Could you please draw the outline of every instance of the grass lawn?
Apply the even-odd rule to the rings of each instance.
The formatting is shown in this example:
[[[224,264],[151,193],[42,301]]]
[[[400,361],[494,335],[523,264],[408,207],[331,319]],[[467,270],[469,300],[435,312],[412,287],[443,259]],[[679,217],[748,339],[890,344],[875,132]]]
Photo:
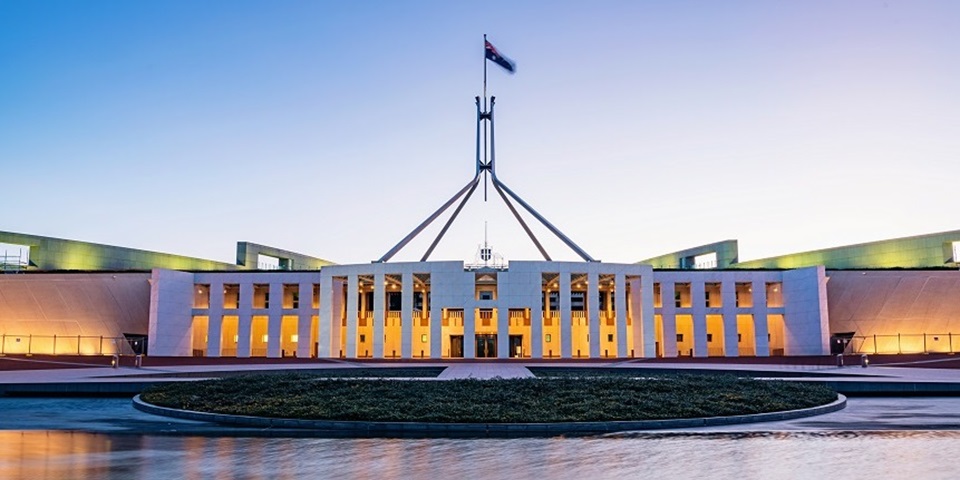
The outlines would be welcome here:
[[[639,420],[725,416],[797,409],[827,404],[837,399],[836,393],[822,385],[804,382],[766,381],[714,375],[667,375],[637,380],[621,376],[571,377],[494,380],[458,380],[440,381],[372,379],[325,379],[310,373],[237,376],[216,380],[165,384],[152,387],[142,394],[143,401],[166,407],[227,414],[322,420],[509,423]]]

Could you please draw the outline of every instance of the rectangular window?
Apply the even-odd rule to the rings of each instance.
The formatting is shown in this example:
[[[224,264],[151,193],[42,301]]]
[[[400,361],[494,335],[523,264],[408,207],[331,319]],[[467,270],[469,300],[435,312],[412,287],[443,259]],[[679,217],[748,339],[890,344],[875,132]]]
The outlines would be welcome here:
[[[713,338],[712,334],[708,333],[707,336],[707,342],[709,343],[713,342]]]
[[[239,308],[240,298],[240,289],[238,284],[225,284],[223,291],[223,305],[224,309],[235,309]]]
[[[359,343],[365,343],[365,334],[360,334],[359,337]]]
[[[22,270],[28,268],[30,261],[30,247],[25,245],[12,244],[4,243],[0,243],[0,270],[12,268],[16,270]]]
[[[613,342],[614,340],[614,335],[612,334],[608,334],[608,342]]]
[[[736,306],[739,308],[749,308],[753,307],[752,294],[752,283],[746,282],[739,282],[735,284],[736,300]]]
[[[421,337],[421,342],[423,343],[427,343],[428,339],[428,338],[427,334],[422,334]]]
[[[698,255],[694,257],[694,269],[708,269],[717,268],[718,264],[716,252],[711,252],[706,254]]]
[[[387,292],[387,311],[400,311],[402,308],[402,296],[400,292]],[[372,305],[369,306],[372,308]]]
[[[210,298],[210,285],[195,284],[194,287],[195,289],[193,305],[193,308],[209,308]]]
[[[254,291],[252,308],[257,309],[265,309],[269,308],[270,295],[269,294],[269,284],[254,284]]]
[[[423,311],[424,292],[414,292],[413,299],[413,304],[414,302],[413,309],[415,311]]]
[[[571,291],[571,311],[584,311],[585,309],[586,291]]]
[[[299,295],[298,293],[294,293],[292,297],[292,308],[296,309],[299,308]]]
[[[257,268],[260,270],[280,270],[280,259],[276,257],[271,256],[262,254],[257,254]]]
[[[546,306],[545,302],[548,297],[549,301],[549,310],[553,312],[557,311],[559,308],[559,292],[555,290],[549,292],[548,296],[546,292],[542,292],[541,297],[541,310],[545,311]]]
[[[480,291],[479,296],[479,300],[493,300],[493,292],[484,290],[485,291]]]
[[[680,308],[682,303],[681,298],[681,294],[679,291],[675,291],[675,306],[676,308]]]
[[[552,335],[549,333],[548,333],[545,335],[545,339],[546,343],[551,343],[552,339]]]
[[[684,336],[682,333],[681,334],[677,334],[676,337],[677,342],[683,342]]]

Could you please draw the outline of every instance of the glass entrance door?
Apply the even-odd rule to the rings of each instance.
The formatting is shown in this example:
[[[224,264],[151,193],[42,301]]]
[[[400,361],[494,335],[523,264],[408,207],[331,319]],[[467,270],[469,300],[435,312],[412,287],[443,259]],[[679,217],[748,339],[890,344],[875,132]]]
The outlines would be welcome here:
[[[450,335],[450,358],[461,358],[465,355],[463,353],[464,339],[463,335]]]
[[[523,357],[523,335],[509,335],[509,358],[518,358]]]
[[[476,358],[497,358],[497,334],[478,334],[475,336],[476,340]]]

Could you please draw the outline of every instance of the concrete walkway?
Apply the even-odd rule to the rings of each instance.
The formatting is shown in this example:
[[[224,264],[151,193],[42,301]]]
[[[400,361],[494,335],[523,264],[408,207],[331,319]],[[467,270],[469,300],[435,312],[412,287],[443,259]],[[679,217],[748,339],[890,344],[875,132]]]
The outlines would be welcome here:
[[[497,363],[470,363],[468,364],[455,364],[448,367],[437,377],[439,380],[462,379],[472,378],[473,379],[492,379],[499,378],[503,379],[516,378],[533,378],[535,375],[522,365]]]

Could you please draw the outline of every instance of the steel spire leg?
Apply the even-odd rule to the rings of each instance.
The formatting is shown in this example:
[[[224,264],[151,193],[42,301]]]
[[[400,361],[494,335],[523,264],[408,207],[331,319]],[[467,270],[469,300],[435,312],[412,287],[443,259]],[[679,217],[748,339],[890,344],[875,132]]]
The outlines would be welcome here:
[[[496,181],[494,180],[493,186],[515,217],[529,237],[538,249],[545,260],[550,261],[552,260],[542,245],[535,236],[531,230],[504,193]]]
[[[570,248],[576,252],[580,257],[589,262],[594,262],[598,261],[594,259],[548,221],[521,198],[500,181],[494,172],[492,176],[494,186],[499,192],[501,188],[522,206],[539,221]]]
[[[474,178],[423,222],[419,225],[409,234],[405,237],[396,245],[379,259],[373,263],[380,263],[387,262],[391,258],[408,243],[420,233],[451,205],[466,192],[476,185],[479,178],[479,173]]]
[[[478,180],[473,182],[472,186],[469,190],[466,195],[454,211],[452,215],[445,224],[433,242],[429,247],[423,256],[420,261],[425,262],[447,231],[470,198],[479,182]]]

